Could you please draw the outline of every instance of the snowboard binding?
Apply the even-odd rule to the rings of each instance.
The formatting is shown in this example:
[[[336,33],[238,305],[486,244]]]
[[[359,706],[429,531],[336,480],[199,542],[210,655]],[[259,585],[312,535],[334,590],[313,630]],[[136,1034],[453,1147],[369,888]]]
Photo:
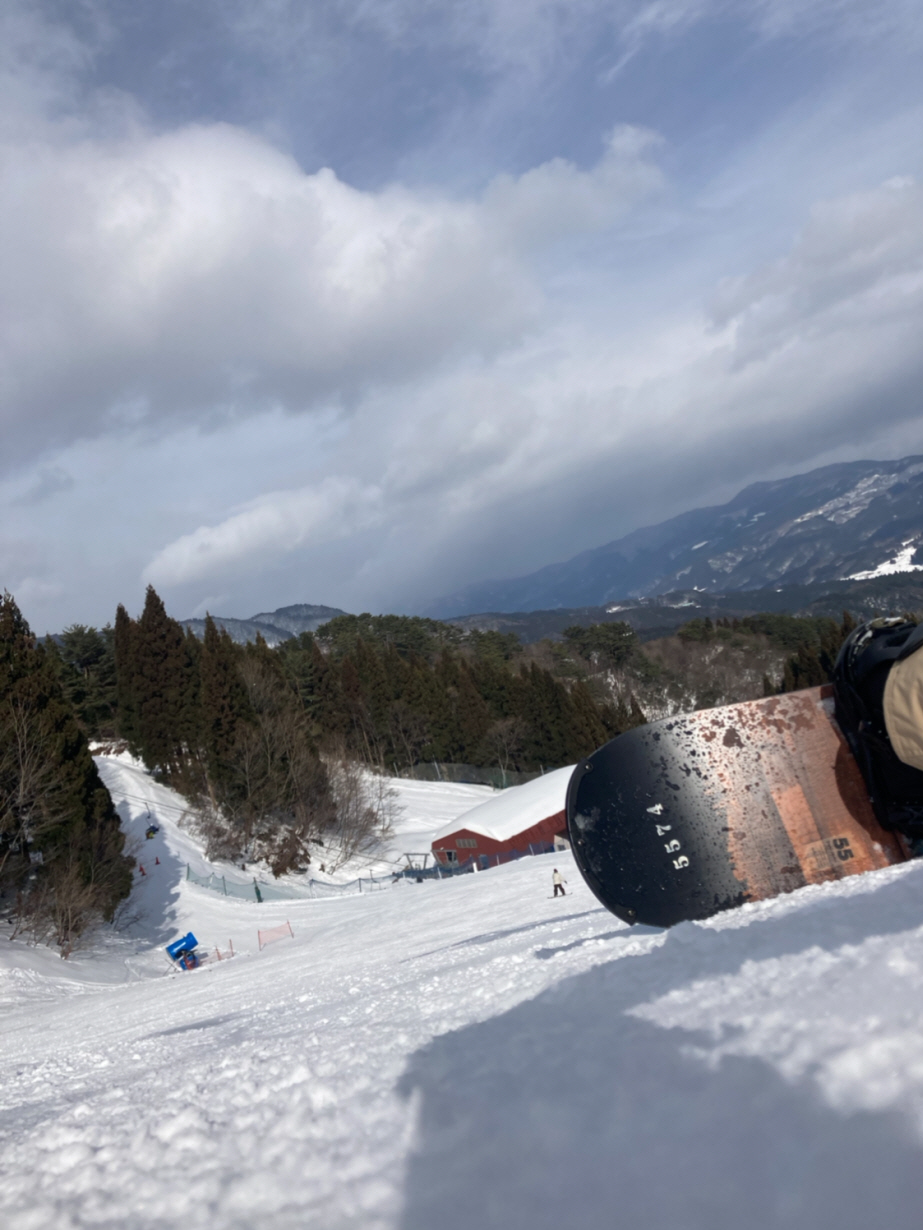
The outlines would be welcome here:
[[[889,735],[885,711],[885,691],[889,674],[896,664],[906,660],[923,646],[923,625],[902,618],[874,619],[856,628],[843,644],[837,658],[833,675],[836,719],[861,770],[876,817],[883,828],[903,834],[914,856],[923,855],[923,771],[898,758]]]

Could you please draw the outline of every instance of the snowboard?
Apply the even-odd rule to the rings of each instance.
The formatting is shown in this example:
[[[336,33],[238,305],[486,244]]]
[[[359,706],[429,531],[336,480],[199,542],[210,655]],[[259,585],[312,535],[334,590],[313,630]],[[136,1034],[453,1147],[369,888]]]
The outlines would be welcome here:
[[[625,922],[665,926],[708,917],[726,909],[901,862],[909,856],[902,836],[884,830],[876,820],[861,773],[834,718],[833,687],[828,686],[692,713],[638,727],[614,739],[576,766],[568,787],[566,814],[571,847],[582,875],[602,904]]]

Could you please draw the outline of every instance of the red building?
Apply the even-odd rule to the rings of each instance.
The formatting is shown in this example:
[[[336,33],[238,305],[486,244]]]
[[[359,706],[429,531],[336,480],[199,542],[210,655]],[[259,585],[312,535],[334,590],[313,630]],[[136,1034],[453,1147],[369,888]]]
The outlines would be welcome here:
[[[525,854],[549,851],[566,835],[565,801],[567,788],[573,769],[569,767],[553,771],[521,786],[511,787],[465,813],[438,832],[432,842],[432,853],[442,866],[458,865],[475,858],[477,866],[486,867]]]

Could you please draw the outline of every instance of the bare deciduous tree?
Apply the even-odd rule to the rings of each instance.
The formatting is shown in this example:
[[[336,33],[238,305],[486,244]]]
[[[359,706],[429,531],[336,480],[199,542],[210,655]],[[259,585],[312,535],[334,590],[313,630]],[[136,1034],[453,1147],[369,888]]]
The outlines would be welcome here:
[[[401,698],[391,704],[389,711],[389,723],[395,747],[401,746],[404,751],[408,768],[412,768],[419,758],[420,753],[430,738],[429,726],[425,715],[418,710],[414,709]]]
[[[34,711],[18,698],[8,697],[0,709],[0,883],[10,860],[21,856],[26,844],[33,842],[60,823],[63,803],[60,781],[47,749],[47,738]]]
[[[498,720],[489,727],[484,737],[483,743],[486,754],[497,763],[504,778],[521,750],[528,732],[528,726],[522,718],[514,716]]]
[[[325,752],[323,757],[336,809],[336,817],[328,827],[325,837],[336,851],[328,868],[332,870],[359,854],[372,852],[391,832],[396,813],[396,795],[383,776],[364,767],[349,757],[343,741],[335,741]]]

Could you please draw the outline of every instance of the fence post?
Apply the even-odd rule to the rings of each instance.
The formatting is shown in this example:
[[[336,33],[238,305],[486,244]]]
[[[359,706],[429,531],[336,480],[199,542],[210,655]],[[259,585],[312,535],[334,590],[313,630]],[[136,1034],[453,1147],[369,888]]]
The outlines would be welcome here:
[[[187,882],[191,877],[190,870],[190,866],[187,862],[186,867],[186,878]]]
[[[310,878],[308,888],[309,886],[309,893],[311,898],[314,899],[313,886],[313,878]]]
[[[225,877],[226,876],[222,875],[222,882],[224,895],[228,896],[227,890]]]
[[[262,903],[262,896],[258,885],[255,877],[254,876],[253,883],[256,900],[258,903]]]

